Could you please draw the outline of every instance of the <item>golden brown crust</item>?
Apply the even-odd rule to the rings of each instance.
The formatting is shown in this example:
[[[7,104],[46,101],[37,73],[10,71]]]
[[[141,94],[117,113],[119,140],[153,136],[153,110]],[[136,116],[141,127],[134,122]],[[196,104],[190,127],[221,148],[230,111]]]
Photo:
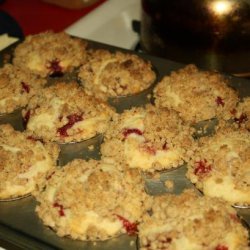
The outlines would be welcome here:
[[[46,84],[45,80],[38,77],[28,71],[12,65],[10,64],[5,64],[3,68],[0,69],[0,114],[10,113],[18,109],[26,106],[32,96],[39,92],[42,87]]]
[[[52,144],[45,144],[32,138],[28,133],[24,132],[15,131],[10,125],[6,124],[7,125],[0,125],[0,195],[0,199],[7,199],[20,197],[28,194],[32,192],[37,184],[49,170],[55,166],[59,151],[58,145]]]
[[[244,130],[236,130],[229,126],[225,126],[218,129],[218,130],[214,136],[206,137],[200,139],[192,159],[188,164],[188,170],[187,177],[206,195],[214,197],[221,197],[232,204],[243,205],[250,205],[250,180],[249,176],[250,168],[250,135],[248,131]]]
[[[200,121],[211,119],[217,117],[223,117],[226,119],[230,117],[230,111],[234,109],[238,101],[237,93],[227,85],[227,80],[220,74],[212,72],[198,70],[196,66],[192,65],[189,65],[177,71],[172,72],[170,76],[167,76],[162,79],[155,88],[154,91],[155,102],[158,107],[166,107],[174,109],[179,112],[180,116],[187,122],[196,123]]]
[[[44,89],[36,96],[33,97],[27,107],[23,112],[23,117],[28,119],[27,126],[27,130],[32,132],[35,137],[41,138],[46,141],[54,141],[62,143],[67,142],[80,141],[91,138],[99,133],[103,133],[106,129],[111,118],[114,112],[112,108],[105,103],[87,95],[81,87],[75,83],[58,83],[54,85]]]
[[[112,53],[106,50],[97,50],[90,53],[90,54],[86,63],[81,67],[79,72],[79,76],[85,89],[87,93],[93,95],[97,97],[105,100],[109,97],[113,97],[131,95],[138,93],[146,89],[155,82],[156,76],[149,61],[146,61],[136,55],[126,53],[118,52]]]
[[[109,161],[124,162],[131,168],[139,168],[145,171],[150,172],[158,170],[168,169],[178,167],[188,160],[191,153],[194,142],[192,136],[193,130],[189,126],[184,124],[175,111],[162,108],[162,110],[151,105],[147,105],[146,108],[134,108],[125,111],[114,119],[111,124],[105,135],[104,143],[102,144],[101,149],[102,157]]]
[[[193,191],[189,190],[177,196],[173,195],[167,195],[154,197],[154,201],[151,215],[146,214],[139,228],[140,250],[168,249],[181,250],[189,250],[198,249],[209,250],[213,249],[218,250],[222,249],[239,250],[248,250],[248,232],[241,224],[237,216],[236,212],[231,206],[219,199],[207,197],[198,197]]]
[[[59,73],[71,72],[75,67],[79,67],[85,58],[86,54],[86,49],[87,43],[81,39],[71,37],[67,34],[63,32],[55,33],[51,31],[46,32],[27,36],[23,42],[17,46],[14,52],[14,56],[13,63],[18,66],[29,70],[43,77],[45,77],[52,74]]]
[[[87,240],[103,240],[125,233],[131,234],[137,231],[137,224],[141,219],[142,213],[151,206],[151,199],[144,191],[144,183],[140,174],[137,170],[129,170],[119,171],[120,167],[116,165],[108,164],[98,161],[92,160],[86,161],[77,159],[71,162],[62,168],[55,171],[47,181],[46,186],[35,194],[39,204],[36,209],[38,216],[42,219],[44,224],[53,228],[60,237],[69,236],[74,239]],[[124,224],[126,219],[128,225]]]

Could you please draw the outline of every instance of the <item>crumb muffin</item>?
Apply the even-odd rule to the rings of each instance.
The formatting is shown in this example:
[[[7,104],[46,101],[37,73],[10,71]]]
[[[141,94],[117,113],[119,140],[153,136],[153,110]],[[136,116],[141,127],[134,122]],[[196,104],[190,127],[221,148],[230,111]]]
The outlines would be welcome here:
[[[147,214],[143,217],[143,221],[139,226],[139,230],[140,250],[159,250],[163,249],[180,250],[248,250],[248,233],[241,223],[234,209],[229,204],[218,198],[204,197],[198,196],[192,190],[188,190],[178,196],[170,194],[156,197],[155,196],[151,214]]]
[[[58,83],[45,89],[44,89],[37,95],[33,97],[27,107],[23,112],[24,119],[27,124],[26,126],[28,131],[32,132],[36,138],[40,138],[46,141],[53,141],[61,143],[73,142],[85,140],[105,131],[114,112],[107,104],[92,97],[87,95],[79,85],[75,83]]]
[[[117,164],[109,164],[94,160],[85,161],[78,159],[69,163],[62,168],[55,171],[47,180],[45,187],[35,193],[38,203],[36,210],[43,223],[56,231],[57,235],[61,237],[68,236],[74,239],[95,241],[98,240],[105,240],[125,233],[130,234],[137,233],[137,225],[140,221],[143,213],[151,206],[151,197],[144,192],[144,183],[138,170],[133,169],[120,171]]]
[[[232,88],[227,85],[227,81],[223,76],[218,73],[198,70],[196,66],[192,65],[189,65],[184,68],[177,71],[172,72],[170,76],[165,76],[158,84],[155,88],[154,91],[155,104],[160,107],[167,107],[176,110],[185,121],[194,124],[199,122],[217,117],[223,117],[226,119],[230,117],[230,111],[234,109],[238,101],[238,95]]]
[[[37,93],[46,83],[46,81],[25,70],[10,64],[5,64],[0,70],[0,114],[7,114],[12,112],[27,105],[31,97]]]
[[[85,57],[86,53],[86,49],[87,43],[81,39],[71,37],[67,34],[63,32],[55,33],[51,31],[46,32],[27,36],[23,42],[16,47],[14,54],[13,63],[21,67],[22,68],[27,69],[43,77],[50,76],[60,76],[67,72],[71,72],[75,67],[79,67],[83,61]]]
[[[53,144],[45,144],[40,141],[35,140],[34,138],[25,132],[15,131],[9,124],[0,125],[0,200],[13,199],[24,196],[32,192],[43,177],[48,171],[56,166],[56,162],[59,152],[58,146]]]
[[[236,130],[231,127],[224,127],[218,129],[217,133],[213,136],[201,138],[191,160],[188,164],[188,169],[187,176],[204,194],[205,195],[213,197],[219,197],[229,202],[230,204],[243,206],[250,205],[250,135],[248,131],[244,130]]]
[[[133,54],[118,52],[112,53],[106,50],[97,50],[90,53],[86,63],[80,68],[79,75],[81,82],[84,87],[86,92],[97,97],[101,99],[106,100],[110,97],[127,96],[136,94],[150,87],[154,82],[156,78],[156,73],[152,70],[152,66],[150,62],[144,60],[138,56]]]
[[[104,137],[104,142],[101,146],[101,150],[102,158],[104,158],[108,161],[121,162],[125,162],[129,168],[138,168],[144,171],[149,172],[160,170],[175,168],[183,164],[189,157],[192,152],[192,149],[194,141],[192,135],[193,130],[189,126],[184,124],[175,111],[164,108],[157,108],[152,105],[147,105],[146,108],[139,107],[124,111],[122,114],[116,116],[113,120]]]
[[[231,111],[233,121],[234,121],[238,128],[239,127],[244,127],[250,131],[250,97],[244,97],[242,101],[238,103],[237,107]]]

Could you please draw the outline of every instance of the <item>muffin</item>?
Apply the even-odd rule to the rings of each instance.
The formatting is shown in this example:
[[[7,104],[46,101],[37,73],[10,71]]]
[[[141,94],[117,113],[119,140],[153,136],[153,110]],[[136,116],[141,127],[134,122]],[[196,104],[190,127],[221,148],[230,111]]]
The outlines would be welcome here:
[[[29,103],[30,98],[40,91],[46,83],[46,81],[40,78],[26,70],[21,69],[20,67],[14,66],[10,64],[5,64],[0,70],[0,114],[7,114],[11,113],[16,110],[24,107]]]
[[[206,137],[200,139],[194,154],[191,160],[188,164],[188,168],[187,177],[195,184],[198,189],[202,191],[204,195],[212,197],[220,197],[233,205],[242,206],[250,206],[250,133],[246,130],[237,130],[230,127],[223,127],[218,130],[214,136]]]
[[[104,137],[104,142],[101,146],[101,153],[102,157],[105,161],[118,162],[125,162],[129,168],[138,168],[146,172],[155,172],[153,171],[175,168],[181,165],[188,160],[191,153],[194,141],[192,137],[193,130],[189,126],[184,124],[175,111],[164,108],[157,108],[152,105],[148,105],[144,108],[140,107],[133,108],[125,111],[114,118]]]
[[[99,240],[105,240],[126,233],[130,235],[137,233],[137,225],[140,221],[143,213],[151,206],[151,198],[144,191],[144,184],[138,170],[129,170],[119,171],[120,167],[115,164],[109,164],[94,160],[85,161],[78,159],[69,163],[65,166],[57,170],[47,179],[45,187],[37,191],[35,195],[38,202],[36,209],[37,214],[42,220],[44,224],[52,228],[60,237],[67,236],[73,239],[94,241]]]
[[[238,101],[238,95],[232,88],[228,86],[228,81],[221,75],[214,72],[202,71],[193,65],[189,65],[179,70],[172,72],[170,76],[165,76],[157,85],[154,90],[155,105],[159,107],[165,107],[176,110],[185,121],[190,123],[195,124],[201,121],[209,120],[218,117],[222,117],[227,119],[231,116],[229,112],[235,108]]]
[[[34,191],[35,187],[39,183],[49,170],[55,167],[57,158],[59,153],[59,150],[57,146],[53,144],[45,144],[40,141],[35,140],[34,138],[25,132],[15,131],[9,124],[0,125],[0,200],[9,200],[19,198],[27,195]]]
[[[79,77],[84,88],[87,93],[95,96],[103,100],[107,100],[109,98],[114,98],[122,96],[128,96],[137,94],[149,88],[154,82],[156,78],[156,75],[152,68],[151,63],[142,59],[139,56],[127,53],[119,52],[112,53],[107,50],[94,50],[88,57],[86,63],[79,69]]]
[[[158,250],[162,249],[187,250],[245,250],[249,249],[248,244],[248,233],[241,223],[234,209],[229,204],[218,198],[204,197],[197,196],[193,191],[189,190],[177,196],[173,195],[168,195],[155,197],[151,213],[145,215],[142,222],[139,226],[139,230],[140,250]]]
[[[18,66],[22,68],[27,69],[34,73],[43,77],[50,76],[61,76],[67,72],[71,72],[75,68],[80,66],[84,59],[86,55],[86,50],[87,42],[83,41],[82,39],[74,38],[63,32],[55,33],[51,31],[41,33],[27,36],[24,41],[17,46],[14,53],[13,63]]]
[[[87,95],[79,85],[75,83],[58,83],[54,85],[44,89],[37,95],[32,98],[27,107],[23,112],[24,119],[27,124],[26,129],[32,133],[33,133],[34,137],[43,139],[45,141],[52,141],[60,143],[77,142],[85,140],[93,137],[100,133],[103,133],[107,128],[110,120],[114,112],[107,104],[92,97]]]

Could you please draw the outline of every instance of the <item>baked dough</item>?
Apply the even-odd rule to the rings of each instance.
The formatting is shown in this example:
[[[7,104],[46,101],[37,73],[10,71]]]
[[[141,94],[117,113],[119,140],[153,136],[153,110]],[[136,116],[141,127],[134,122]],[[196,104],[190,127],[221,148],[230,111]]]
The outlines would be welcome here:
[[[41,190],[36,192],[35,196],[39,204],[36,208],[38,215],[42,220],[44,224],[55,230],[59,237],[68,236],[74,239],[95,241],[98,240],[105,240],[125,233],[129,234],[133,234],[137,232],[137,225],[140,221],[143,213],[151,207],[152,198],[144,192],[144,183],[138,170],[129,170],[119,171],[120,167],[116,164],[109,164],[93,160],[86,161],[78,159],[69,163],[62,168],[57,170],[48,177],[45,186]]]
[[[31,193],[46,174],[50,170],[55,167],[59,151],[58,146],[53,144],[45,144],[40,141],[35,140],[34,138],[25,132],[15,131],[9,124],[0,125],[0,200],[19,198]]]
[[[107,50],[95,50],[90,53],[86,62],[80,69],[79,73],[79,77],[87,93],[107,101],[107,97],[114,97],[132,95],[136,94],[150,87],[156,79],[156,75],[152,68],[152,66],[150,62],[143,59],[136,55],[127,53],[119,52],[112,53]]]
[[[27,130],[32,132],[36,138],[40,138],[46,141],[53,141],[61,143],[73,142],[85,140],[105,131],[114,112],[112,108],[105,103],[87,95],[79,85],[75,83],[59,83],[42,90],[38,95],[37,95],[32,98],[27,107],[23,112],[23,116],[27,123]]]
[[[194,124],[199,122],[217,117],[221,117],[228,119],[231,115],[231,111],[235,108],[238,101],[238,97],[236,91],[235,91],[227,85],[227,80],[221,75],[214,72],[197,70],[199,69],[193,65],[189,65],[179,70],[172,72],[170,76],[165,76],[157,85],[154,90],[155,104],[159,107],[165,107],[176,110],[185,121]]]
[[[152,105],[147,105],[146,108],[139,107],[128,110],[125,111],[114,119],[105,134],[104,141],[101,147],[102,158],[109,162],[125,162],[129,168],[137,168],[147,172],[153,172],[157,170],[161,170],[175,168],[181,165],[189,159],[190,154],[192,154],[192,148],[194,141],[192,137],[193,130],[189,126],[184,124],[175,111],[164,108],[157,108]]]
[[[24,70],[18,67],[14,66],[10,64],[5,64],[0,70],[0,114],[10,113],[18,109],[26,106],[32,96],[39,92],[42,87],[46,84],[45,80],[40,78],[26,70]]]
[[[86,50],[87,42],[81,39],[77,38],[71,37],[67,34],[63,32],[55,33],[51,31],[41,33],[27,36],[23,42],[16,47],[14,54],[13,63],[18,66],[22,68],[27,69],[43,77],[49,76],[58,76],[63,74],[66,72],[71,72],[75,68],[80,66],[85,59],[86,55]]]
[[[191,161],[188,164],[188,168],[187,177],[207,196],[222,198],[233,205],[250,205],[250,135],[248,131],[244,130],[236,130],[229,126],[225,126],[220,128],[214,136],[206,137],[200,139],[197,147]]]
[[[234,209],[227,203],[222,200],[215,198],[197,196],[193,191],[188,190],[178,196],[170,194],[156,197],[154,197],[154,201],[150,216],[146,213],[139,227],[140,250],[166,249],[177,250],[233,250],[248,250],[248,232],[242,225]]]

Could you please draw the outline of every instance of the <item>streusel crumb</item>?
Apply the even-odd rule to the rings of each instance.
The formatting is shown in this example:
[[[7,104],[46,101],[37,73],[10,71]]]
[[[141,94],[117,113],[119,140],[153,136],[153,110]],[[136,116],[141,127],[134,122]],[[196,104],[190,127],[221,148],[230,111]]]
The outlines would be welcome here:
[[[27,124],[27,130],[32,132],[36,138],[41,138],[46,141],[53,141],[61,143],[86,140],[100,133],[102,133],[106,130],[114,112],[112,108],[107,104],[90,96],[85,93],[82,87],[75,83],[59,83],[44,89],[37,95],[32,98],[27,107],[23,112],[24,119]]]
[[[63,32],[55,33],[51,31],[46,32],[27,36],[23,42],[17,46],[14,52],[14,56],[13,63],[18,66],[22,68],[27,69],[43,77],[49,76],[56,76],[61,75],[66,72],[71,72],[75,67],[79,67],[85,59],[86,55],[86,50],[87,42],[83,41],[82,39],[71,37],[67,34]]]
[[[144,188],[144,183],[139,171],[133,169],[120,171],[121,167],[116,164],[109,164],[93,160],[86,161],[77,159],[71,162],[62,168],[55,171],[47,181],[45,187],[36,193],[36,197],[39,203],[36,210],[43,223],[56,231],[57,235],[61,237],[68,236],[74,239],[95,241],[98,240],[104,240],[126,233],[130,235],[137,233],[137,226],[141,219],[143,213],[152,206],[152,198],[145,193]]]
[[[145,214],[142,222],[139,226],[139,230],[140,250],[159,250],[163,249],[186,250],[230,250],[248,250],[248,233],[241,223],[235,210],[227,203],[222,200],[215,198],[197,196],[193,191],[189,190],[177,196],[169,194],[162,196],[154,197],[154,203],[150,214]]]
[[[176,110],[185,121],[192,123],[196,123],[200,121],[207,120],[217,117],[222,117],[226,119],[230,117],[230,111],[234,109],[238,101],[238,95],[232,88],[228,86],[228,81],[220,74],[213,72],[199,70],[195,65],[189,65],[177,71],[173,71],[170,76],[165,76],[157,85],[154,90],[155,104],[160,107],[167,107]]]
[[[152,85],[156,79],[156,75],[152,68],[152,66],[150,62],[143,59],[136,55],[131,54],[127,53],[118,52],[112,53],[106,50],[97,50],[90,53],[86,63],[81,67],[79,72],[79,76],[85,89],[87,93],[95,96],[102,99],[107,100],[108,97],[113,97],[131,95],[138,93],[146,89]]]

